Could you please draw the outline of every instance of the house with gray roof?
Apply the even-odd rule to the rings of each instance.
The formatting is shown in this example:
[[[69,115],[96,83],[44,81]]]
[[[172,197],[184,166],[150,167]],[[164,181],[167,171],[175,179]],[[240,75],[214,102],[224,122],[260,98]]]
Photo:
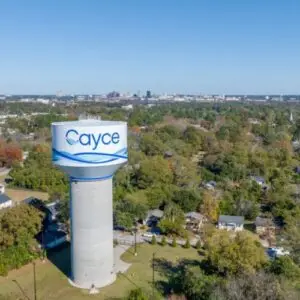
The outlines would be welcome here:
[[[147,216],[146,217],[144,221],[143,219],[143,224],[148,225],[146,226],[151,226],[155,224],[163,217],[164,213],[162,210],[158,209],[153,209],[155,210],[150,210],[147,212]]]
[[[220,215],[218,221],[218,226],[216,226],[220,229],[223,229],[233,231],[241,231],[243,230],[244,222],[244,217],[242,216],[236,216],[224,215]]]

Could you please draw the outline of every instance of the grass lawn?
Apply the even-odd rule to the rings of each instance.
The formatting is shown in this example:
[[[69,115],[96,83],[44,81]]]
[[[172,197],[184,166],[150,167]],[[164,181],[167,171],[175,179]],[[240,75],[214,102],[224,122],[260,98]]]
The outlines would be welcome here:
[[[5,191],[6,194],[14,201],[18,202],[30,197],[35,197],[42,200],[48,200],[48,193],[36,191],[28,190],[24,189],[20,189],[6,188]]]
[[[137,286],[147,289],[151,289],[152,275],[152,258],[153,252],[156,252],[157,263],[155,274],[155,282],[163,281],[164,277],[159,270],[167,267],[171,262],[175,262],[182,257],[189,260],[198,260],[201,258],[196,250],[192,248],[186,249],[179,246],[175,248],[168,246],[162,247],[157,245],[153,246],[148,244],[145,244],[138,247],[138,256],[133,256],[132,248],[122,255],[123,260],[132,264],[127,273],[123,275],[119,275],[115,283],[102,289],[98,295],[88,295],[87,291],[71,287],[67,280],[67,277],[63,274],[68,272],[70,260],[69,255],[69,247],[65,247],[50,257],[52,261],[56,260],[56,265],[60,265],[60,269],[48,260],[44,263],[38,261],[36,265],[37,287],[37,300],[59,299],[61,300],[100,299],[122,299],[129,291]],[[26,297],[22,296],[22,292],[12,280],[16,280],[30,299],[33,299],[33,265],[30,264],[21,268],[21,269],[10,272],[7,277],[0,277],[0,297],[7,300],[26,299]]]

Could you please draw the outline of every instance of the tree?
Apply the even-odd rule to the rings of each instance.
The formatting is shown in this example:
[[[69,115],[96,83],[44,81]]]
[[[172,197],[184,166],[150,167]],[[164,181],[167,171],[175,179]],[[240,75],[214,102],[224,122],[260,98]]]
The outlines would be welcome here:
[[[205,247],[208,251],[207,259],[210,265],[220,274],[236,274],[242,272],[247,272],[254,273],[258,269],[262,268],[267,262],[267,257],[259,241],[251,235],[245,232],[240,232],[233,236],[229,231],[219,230],[206,240]]]
[[[25,204],[21,204],[10,209],[4,212],[0,219],[0,275],[6,275],[8,271],[14,268],[18,268],[34,259],[40,255],[35,238],[35,237],[42,228],[42,223],[43,215],[40,211],[33,207]]]
[[[195,149],[195,151],[196,151],[201,148],[202,142],[202,138],[201,131],[195,128],[195,127],[190,126],[186,128],[183,135],[186,142],[191,144]]]
[[[154,235],[152,235],[151,243],[152,245],[156,245],[157,243],[156,236]]]
[[[131,290],[129,294],[126,299],[127,300],[149,300],[149,299],[146,295],[141,288],[136,288],[138,289]]]
[[[212,294],[210,299],[215,300],[241,300],[239,299],[248,300],[268,300],[289,299],[282,296],[282,291],[278,282],[275,277],[269,274],[265,273],[261,271],[253,274],[242,274],[237,277],[230,278],[230,280],[224,285],[218,285],[214,290]]]
[[[147,203],[150,209],[155,209],[169,202],[173,197],[174,193],[176,193],[177,189],[178,188],[174,185],[160,184],[156,184],[146,189],[146,191]]]
[[[66,224],[68,229],[68,232],[70,232],[70,201],[68,200],[61,200],[58,204],[58,214],[57,218],[59,222]]]
[[[171,245],[173,248],[177,247],[177,244],[176,237],[173,237]]]
[[[199,250],[202,248],[201,242],[199,239],[196,243],[195,247],[198,251]]]
[[[191,247],[189,238],[187,238],[185,244],[184,243],[184,248],[189,249]]]
[[[140,148],[146,155],[151,156],[159,155],[163,155],[166,150],[164,143],[159,139],[160,138],[152,133],[147,133],[143,135],[142,136],[140,142]]]
[[[133,227],[134,221],[134,215],[130,213],[126,212],[124,212],[117,210],[114,215],[114,222],[115,226],[119,226],[124,228],[126,229],[130,229]]]
[[[179,187],[194,188],[199,186],[200,178],[199,174],[198,174],[196,165],[195,163],[191,161],[190,157],[186,158],[181,156],[175,156],[171,161],[172,168],[174,176],[174,184]]]
[[[201,198],[199,193],[200,192],[193,189],[190,189],[186,188],[184,189],[180,189],[176,194],[175,192],[172,200],[179,205],[184,212],[187,212],[196,211],[198,207],[199,207],[201,202]]]
[[[177,205],[173,203],[169,203],[165,208],[164,212],[164,216],[160,221],[158,225],[158,226],[163,234],[168,234],[183,235],[184,231],[183,225],[185,220],[184,218],[184,214],[181,209]]]
[[[183,293],[188,299],[207,300],[210,296],[216,285],[218,280],[215,276],[207,275],[204,272],[199,266],[193,266],[189,265],[189,262],[182,261],[177,267],[178,271],[174,272],[169,279],[169,284],[175,288],[175,293]]]
[[[139,188],[144,189],[156,184],[170,184],[173,179],[173,175],[168,163],[168,161],[158,156],[154,156],[156,157],[147,158],[140,163],[140,167],[137,171],[137,184]]]
[[[40,231],[42,227],[42,223],[43,215],[40,211],[33,207],[25,204],[16,206],[8,210],[4,213],[0,219],[0,249],[4,249],[12,246],[25,245],[23,244],[30,245],[33,241],[33,237]]]
[[[201,213],[205,216],[211,221],[213,222],[217,221],[219,210],[219,206],[218,202],[209,192],[205,191],[203,194],[203,202],[201,208]]]
[[[167,244],[167,241],[165,236],[163,236],[161,240],[161,245],[164,246]]]
[[[300,278],[300,268],[295,264],[291,258],[287,256],[282,256],[284,257],[278,257],[271,261],[269,268],[268,268],[270,272],[277,275],[281,275],[289,279],[295,279]]]

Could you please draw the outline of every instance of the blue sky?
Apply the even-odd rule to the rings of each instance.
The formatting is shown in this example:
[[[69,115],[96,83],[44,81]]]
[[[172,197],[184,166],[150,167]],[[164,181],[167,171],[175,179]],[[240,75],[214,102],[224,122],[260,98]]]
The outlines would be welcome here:
[[[148,89],[154,92],[211,93],[239,93],[243,94],[258,93],[300,93],[300,0],[293,0],[171,0],[25,0],[0,0],[0,93],[54,93],[59,90],[69,93],[100,93],[115,90],[126,92],[144,92]]]

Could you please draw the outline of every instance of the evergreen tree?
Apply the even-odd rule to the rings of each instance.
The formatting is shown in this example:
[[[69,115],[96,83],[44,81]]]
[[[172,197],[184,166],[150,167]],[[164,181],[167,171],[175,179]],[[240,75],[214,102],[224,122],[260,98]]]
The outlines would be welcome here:
[[[161,241],[161,245],[164,246],[167,244],[166,238],[167,237],[163,236]]]
[[[152,245],[156,245],[157,243],[156,236],[154,235],[152,235],[151,243]]]

